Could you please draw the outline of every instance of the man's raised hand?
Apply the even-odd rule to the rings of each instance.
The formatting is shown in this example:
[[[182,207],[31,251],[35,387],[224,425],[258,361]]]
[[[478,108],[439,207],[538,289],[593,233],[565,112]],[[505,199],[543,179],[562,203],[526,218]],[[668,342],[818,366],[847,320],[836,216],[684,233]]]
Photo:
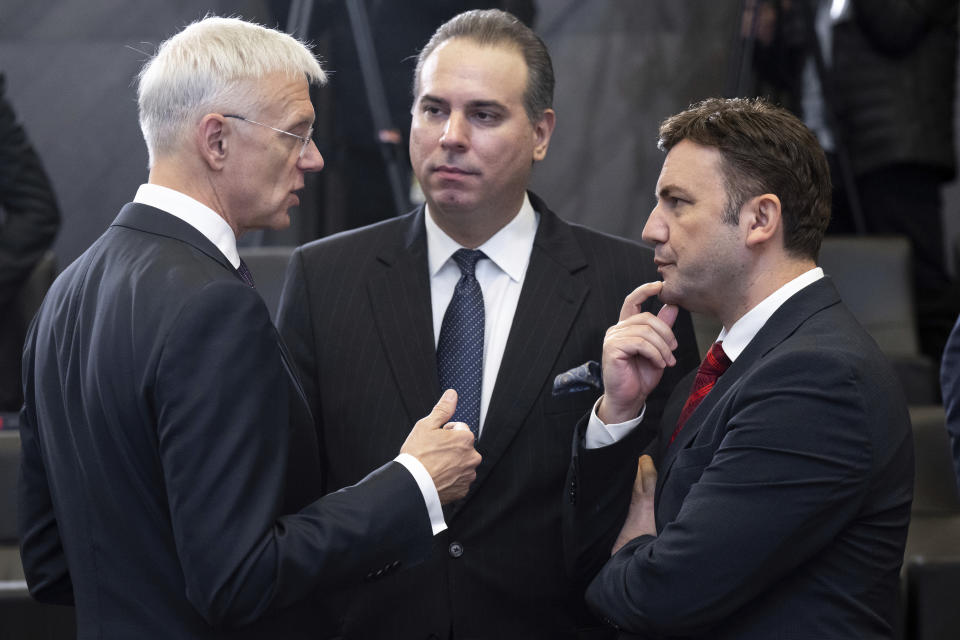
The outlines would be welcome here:
[[[444,504],[463,498],[476,477],[476,469],[482,458],[474,447],[474,435],[465,424],[448,422],[453,415],[457,404],[457,393],[452,389],[447,389],[429,415],[416,422],[400,451],[416,457],[429,473],[439,494],[440,502]]]
[[[672,328],[680,310],[674,305],[663,305],[657,315],[641,311],[641,306],[646,300],[660,292],[663,283],[658,281],[641,285],[626,297],[621,310],[619,322],[607,330],[603,345],[602,372],[605,392],[597,416],[606,424],[620,423],[635,418],[643,407],[647,397],[659,383],[665,368],[677,364],[672,351],[678,347]]]

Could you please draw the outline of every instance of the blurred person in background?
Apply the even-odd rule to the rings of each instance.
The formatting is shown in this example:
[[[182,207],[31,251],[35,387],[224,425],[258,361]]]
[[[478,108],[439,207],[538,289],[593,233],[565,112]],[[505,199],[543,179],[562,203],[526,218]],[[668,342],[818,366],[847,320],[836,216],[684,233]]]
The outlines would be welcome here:
[[[834,178],[833,218],[828,233],[900,234],[911,240],[916,317],[921,350],[937,363],[960,306],[960,282],[950,277],[944,243],[942,186],[956,177],[954,117],[958,47],[958,0],[757,0],[749,6],[747,17],[757,16],[755,25],[745,20],[743,32],[755,34],[757,49],[753,57],[759,80],[758,95],[768,95],[802,116],[828,153]]]
[[[31,313],[32,309],[22,309],[18,297],[24,284],[39,261],[52,245],[60,223],[60,213],[52,186],[39,157],[17,119],[12,106],[5,94],[5,77],[0,73],[0,411],[12,412],[20,409],[22,398],[20,370],[22,349],[29,319],[23,312]]]

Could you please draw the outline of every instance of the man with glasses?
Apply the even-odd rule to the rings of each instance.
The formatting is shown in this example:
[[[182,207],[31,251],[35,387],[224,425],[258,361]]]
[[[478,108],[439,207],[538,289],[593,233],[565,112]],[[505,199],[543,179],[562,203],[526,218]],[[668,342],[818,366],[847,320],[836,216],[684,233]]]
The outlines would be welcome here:
[[[79,638],[295,638],[325,635],[315,600],[331,590],[390,573],[424,558],[443,525],[441,505],[464,496],[479,462],[470,432],[448,423],[457,399],[451,391],[411,431],[396,457],[353,486],[321,499],[319,448],[306,400],[250,274],[237,255],[236,238],[249,229],[284,227],[307,172],[320,170],[324,162],[309,136],[314,119],[308,84],[322,82],[325,74],[307,48],[287,35],[235,19],[206,18],[166,41],[139,74],[140,121],[150,156],[150,177],[105,233],[57,279],[32,327],[26,348],[19,511],[23,565],[32,595],[42,601],[75,605]]]
[[[235,114],[224,114],[223,117],[236,119],[256,125],[261,126],[291,137],[299,141],[298,159],[302,159],[306,151],[312,140],[313,127],[311,126],[305,135],[300,135],[287,131]]]

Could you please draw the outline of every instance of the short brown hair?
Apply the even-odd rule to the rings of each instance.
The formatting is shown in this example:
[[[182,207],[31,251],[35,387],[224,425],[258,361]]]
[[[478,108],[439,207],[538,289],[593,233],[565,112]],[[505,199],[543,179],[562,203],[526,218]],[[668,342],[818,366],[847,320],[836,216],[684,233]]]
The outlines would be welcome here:
[[[539,122],[545,110],[552,107],[555,80],[551,59],[545,44],[533,31],[512,14],[500,9],[466,11],[454,17],[439,27],[419,54],[415,70],[413,89],[414,100],[418,96],[422,67],[429,56],[441,43],[454,38],[463,38],[471,40],[482,46],[507,45],[515,47],[521,54],[526,62],[528,73],[524,99],[525,110],[531,123]]]
[[[712,98],[692,105],[687,109],[665,120],[660,126],[658,147],[666,153],[683,139],[718,149],[722,158],[721,170],[724,176],[728,200],[725,222],[736,224],[743,204],[752,197],[766,193],[773,193],[781,199],[784,227],[784,247],[790,254],[816,259],[830,216],[832,186],[826,157],[814,134],[793,114],[762,99],[724,99]]]

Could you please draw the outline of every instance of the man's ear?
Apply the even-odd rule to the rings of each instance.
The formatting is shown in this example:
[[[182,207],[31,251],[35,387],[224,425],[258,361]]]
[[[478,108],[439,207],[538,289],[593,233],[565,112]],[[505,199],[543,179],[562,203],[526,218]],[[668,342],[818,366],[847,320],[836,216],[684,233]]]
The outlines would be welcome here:
[[[782,211],[781,202],[775,194],[768,193],[751,198],[742,208],[740,214],[741,227],[746,231],[746,243],[748,247],[755,247],[768,242],[773,238],[782,235]]]
[[[534,124],[535,143],[533,157],[534,162],[541,161],[546,155],[550,139],[556,123],[556,116],[553,109],[546,109],[538,122]]]
[[[196,127],[196,141],[201,157],[211,170],[218,171],[222,170],[227,156],[229,144],[229,138],[223,115],[212,113],[204,116]]]

